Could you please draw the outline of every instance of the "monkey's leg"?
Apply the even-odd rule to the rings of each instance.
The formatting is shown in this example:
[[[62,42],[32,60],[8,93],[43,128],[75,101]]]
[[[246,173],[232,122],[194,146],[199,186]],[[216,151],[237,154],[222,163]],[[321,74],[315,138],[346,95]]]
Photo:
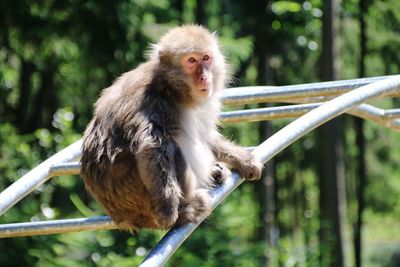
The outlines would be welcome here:
[[[209,194],[207,189],[198,189],[193,192],[191,196],[187,197],[183,202],[182,200],[181,206],[179,212],[179,217],[176,225],[180,225],[188,223],[194,223],[198,222],[206,217],[210,214],[211,210],[211,197]]]
[[[198,186],[196,183],[196,178],[190,168],[187,168],[184,178],[181,183],[183,191],[184,198],[180,205],[179,214],[177,225],[180,225],[192,222],[198,222],[206,217],[210,214],[211,210],[211,197],[208,192],[208,189],[201,188],[197,188]]]
[[[254,180],[259,178],[261,174],[262,167],[262,163],[255,159],[251,153],[245,149],[231,142],[223,137],[224,136],[219,135],[212,145],[212,149],[216,159],[225,163],[231,168],[236,170],[240,172],[243,177],[248,180]]]
[[[136,154],[140,176],[149,194],[152,201],[152,205],[155,215],[159,218],[158,221],[160,228],[168,228],[175,224],[178,217],[178,211],[182,196],[182,191],[178,179],[179,173],[182,168],[181,163],[177,162],[183,159],[179,149],[173,142],[166,142],[165,141],[160,144],[149,144],[141,147]]]

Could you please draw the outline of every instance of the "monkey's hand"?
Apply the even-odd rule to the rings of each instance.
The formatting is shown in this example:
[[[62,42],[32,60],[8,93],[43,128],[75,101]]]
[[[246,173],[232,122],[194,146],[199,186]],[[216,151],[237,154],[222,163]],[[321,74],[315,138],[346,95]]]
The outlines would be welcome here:
[[[248,153],[246,156],[242,155],[243,157],[239,163],[239,165],[238,170],[243,177],[247,180],[257,180],[260,178],[262,170],[263,164],[255,158],[252,154]]]
[[[263,164],[254,157],[250,152],[243,148],[234,144],[234,143],[228,140],[221,135],[219,135],[215,140],[212,145],[214,154],[217,160],[227,164],[231,168],[238,171],[246,180],[256,180],[260,178]]]
[[[230,174],[230,171],[223,163],[217,162],[212,166],[211,173],[211,175],[216,185],[217,184],[222,184],[227,178]]]

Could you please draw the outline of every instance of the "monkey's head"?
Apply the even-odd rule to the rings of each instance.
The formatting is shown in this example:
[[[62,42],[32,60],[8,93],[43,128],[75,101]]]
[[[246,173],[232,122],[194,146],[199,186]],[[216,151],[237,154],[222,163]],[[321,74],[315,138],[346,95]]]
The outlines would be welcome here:
[[[164,69],[169,82],[174,82],[176,87],[180,90],[185,90],[184,94],[192,101],[197,102],[202,102],[217,94],[215,93],[224,87],[226,72],[226,65],[224,57],[220,51],[216,34],[210,32],[202,26],[191,25],[178,27],[171,30],[163,36],[158,44],[153,47],[152,58],[157,58],[162,69]]]

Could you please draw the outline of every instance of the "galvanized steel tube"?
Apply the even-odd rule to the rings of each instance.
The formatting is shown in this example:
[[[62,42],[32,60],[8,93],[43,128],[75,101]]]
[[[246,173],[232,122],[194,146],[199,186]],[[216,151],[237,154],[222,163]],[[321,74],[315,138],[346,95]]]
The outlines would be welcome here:
[[[280,119],[285,118],[292,118],[300,116],[321,105],[321,103],[314,103],[310,104],[303,104],[282,106],[261,108],[253,109],[241,110],[221,112],[220,116],[220,120],[224,123],[250,122],[266,120]]]
[[[81,147],[83,141],[79,140],[51,157],[39,165],[23,176],[2,192],[0,194],[0,216],[4,213],[21,199],[45,182],[50,178],[50,170],[53,165],[74,160],[80,157],[81,153]]]
[[[304,99],[306,100],[311,98],[314,101],[316,97],[321,97],[334,96],[345,93],[361,86],[374,82],[390,78],[391,77],[395,77],[396,75],[391,76],[386,76],[336,81],[322,82],[296,85],[276,86],[253,86],[234,88],[224,90],[222,98],[225,105],[235,105],[255,103],[274,102],[285,101],[297,99]]]
[[[106,216],[98,216],[100,217],[85,218],[67,219],[54,221],[50,221],[28,222],[20,223],[4,224],[0,225],[0,238],[17,237],[37,235],[50,234],[56,234],[77,231],[100,230],[112,229],[116,229],[117,227],[110,217]]]
[[[299,117],[300,116],[323,104],[324,103],[314,103],[310,104],[306,104],[292,105],[273,107],[231,111],[222,112],[220,118],[223,123],[252,122],[278,119]],[[400,113],[398,109],[391,109],[387,110],[375,107],[368,104],[363,104],[350,110],[346,111],[348,114],[372,121],[393,130],[400,131],[400,120],[399,122]]]

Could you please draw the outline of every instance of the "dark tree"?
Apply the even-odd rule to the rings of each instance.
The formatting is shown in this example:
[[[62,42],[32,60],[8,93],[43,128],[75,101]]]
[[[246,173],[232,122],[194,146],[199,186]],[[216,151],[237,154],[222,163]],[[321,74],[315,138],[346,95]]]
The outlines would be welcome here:
[[[342,134],[342,125],[340,117],[324,125],[319,131],[320,147],[321,154],[319,168],[320,206],[320,262],[321,266],[341,267],[345,265],[343,249],[342,217],[344,216],[344,202],[345,202],[343,149]],[[322,52],[322,67],[323,71],[322,76],[322,80],[337,80],[339,71],[338,44],[338,8],[339,2],[336,0],[326,0],[323,5],[323,31],[322,41],[323,45]]]
[[[253,20],[246,20],[247,31],[253,33],[254,39],[254,58],[257,63],[257,85],[269,85],[274,84],[272,70],[270,64],[271,49],[270,44],[272,41],[270,30],[271,20],[271,15],[268,11],[270,5],[270,1],[253,1],[246,4],[243,9]],[[255,191],[260,206],[259,215],[260,224],[257,230],[257,241],[262,244],[268,244],[268,250],[263,253],[259,260],[260,266],[268,266],[272,256],[271,249],[276,243],[275,208],[276,189],[275,186],[275,164],[273,159],[268,162],[265,165],[261,180],[256,184]],[[259,139],[259,143],[264,141],[273,134],[271,122],[263,121],[258,124]],[[260,104],[259,107],[265,107],[267,104]]]
[[[196,3],[195,17],[196,23],[202,25],[206,25],[206,19],[207,17],[205,12],[205,8],[207,5],[207,0],[197,0]]]
[[[356,144],[358,148],[357,163],[357,172],[358,176],[357,191],[357,200],[358,204],[357,209],[356,221],[354,225],[354,243],[355,265],[357,267],[362,267],[362,236],[363,218],[363,214],[365,207],[365,189],[367,185],[366,169],[365,164],[365,137],[363,129],[364,129],[364,120],[360,118],[355,118]],[[366,42],[367,42],[366,29],[366,23],[365,19],[368,9],[368,5],[367,0],[359,0],[359,13],[360,35],[360,50],[359,73],[360,78],[365,76],[365,59],[367,51]]]

